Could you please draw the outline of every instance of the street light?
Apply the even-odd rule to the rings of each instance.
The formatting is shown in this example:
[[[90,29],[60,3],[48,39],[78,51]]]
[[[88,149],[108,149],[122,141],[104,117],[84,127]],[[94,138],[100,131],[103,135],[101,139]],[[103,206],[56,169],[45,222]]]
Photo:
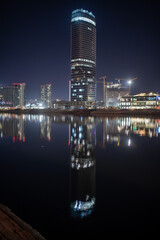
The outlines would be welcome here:
[[[128,84],[131,84],[133,82],[130,80],[129,79]]]
[[[131,94],[130,89],[131,91],[131,87],[132,81],[131,80],[128,81],[129,87],[129,96]]]

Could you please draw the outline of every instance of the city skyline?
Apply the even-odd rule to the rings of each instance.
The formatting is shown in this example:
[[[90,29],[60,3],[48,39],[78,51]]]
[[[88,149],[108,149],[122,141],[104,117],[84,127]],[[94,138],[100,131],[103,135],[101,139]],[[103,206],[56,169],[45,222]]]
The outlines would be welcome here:
[[[16,1],[13,3],[10,1],[5,1],[2,6],[1,10],[1,21],[2,37],[0,41],[0,61],[1,65],[0,70],[0,84],[11,84],[15,82],[26,82],[26,95],[27,99],[40,98],[40,85],[51,81],[53,88],[53,101],[57,98],[68,100],[68,91],[70,75],[70,21],[72,11],[78,8],[82,8],[92,12],[96,15],[97,27],[97,79],[102,76],[106,75],[109,81],[113,81],[116,78],[132,78],[137,76],[138,80],[134,83],[132,89],[135,93],[151,91],[156,92],[160,92],[160,88],[159,77],[160,73],[159,66],[160,61],[159,57],[160,49],[159,45],[160,35],[158,30],[160,19],[156,2],[142,1],[140,3],[137,1],[107,1],[106,6],[99,1],[92,2],[88,1],[69,1],[56,3],[29,1],[27,3]],[[98,98],[102,100],[102,84],[98,84],[97,92]]]

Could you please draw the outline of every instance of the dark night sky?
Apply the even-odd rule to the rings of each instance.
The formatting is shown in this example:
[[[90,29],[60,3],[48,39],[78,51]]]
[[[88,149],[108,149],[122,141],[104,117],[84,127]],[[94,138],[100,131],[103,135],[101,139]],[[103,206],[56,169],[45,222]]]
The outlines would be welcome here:
[[[40,84],[51,82],[53,86],[53,101],[57,98],[64,99],[68,99],[68,82],[70,78],[70,28],[71,12],[78,8],[82,8],[92,12],[96,16],[97,26],[97,79],[101,76],[107,75],[109,81],[119,78],[130,78],[139,77],[132,86],[132,93],[136,93],[148,91],[160,92],[160,20],[159,7],[157,1],[132,0],[128,1],[124,0],[114,1],[116,0],[103,1],[99,0],[95,1],[46,1],[33,1],[21,1],[11,1],[3,0],[0,6],[0,27],[1,31],[0,40],[0,84],[6,83],[9,84],[15,82],[26,82],[27,86],[27,90],[26,95],[27,99],[39,98]],[[98,99],[102,99],[102,84],[98,85]]]

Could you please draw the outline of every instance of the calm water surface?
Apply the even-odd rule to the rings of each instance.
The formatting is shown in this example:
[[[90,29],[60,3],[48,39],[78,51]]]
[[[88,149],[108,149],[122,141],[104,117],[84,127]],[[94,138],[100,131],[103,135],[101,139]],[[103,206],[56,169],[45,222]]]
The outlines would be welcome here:
[[[0,147],[1,151],[0,166],[0,202],[8,207],[23,220],[39,231],[47,240],[54,239],[56,233],[76,236],[89,234],[102,233],[108,236],[116,235],[120,237],[126,235],[130,238],[133,235],[142,236],[153,235],[159,231],[160,223],[160,160],[159,156],[160,150],[160,119],[140,118],[124,117],[126,118],[87,118],[66,116],[55,116],[51,117],[44,115],[14,115],[4,114],[0,116]]]

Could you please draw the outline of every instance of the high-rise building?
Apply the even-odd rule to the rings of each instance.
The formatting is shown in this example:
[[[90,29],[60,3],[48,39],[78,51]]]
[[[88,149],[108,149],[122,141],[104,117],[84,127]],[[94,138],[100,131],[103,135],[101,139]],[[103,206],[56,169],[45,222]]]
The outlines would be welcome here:
[[[42,103],[44,107],[48,108],[52,107],[52,85],[50,84],[46,84],[44,85],[40,85],[40,93],[41,103]]]
[[[12,107],[13,105],[13,87],[8,85],[3,85],[3,83],[0,87],[0,106],[3,107]]]
[[[92,13],[82,9],[77,9],[72,12],[71,25],[71,101],[96,101],[96,22],[95,17]]]
[[[12,86],[6,85],[4,85],[0,86],[0,107],[17,107],[21,108],[25,106],[25,94],[26,84],[24,83],[13,83]]]
[[[15,83],[11,84],[13,85],[13,106],[16,107],[20,107],[20,108],[25,106],[25,100],[26,84],[24,83]]]

